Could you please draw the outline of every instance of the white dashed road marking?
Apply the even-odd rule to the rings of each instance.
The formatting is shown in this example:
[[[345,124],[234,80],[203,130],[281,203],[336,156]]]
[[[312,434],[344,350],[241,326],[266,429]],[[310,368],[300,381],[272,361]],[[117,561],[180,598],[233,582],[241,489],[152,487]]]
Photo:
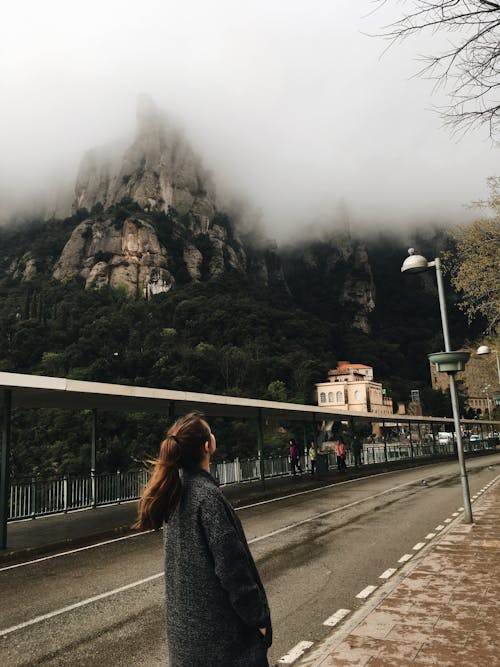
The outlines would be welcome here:
[[[417,551],[421,549],[425,546],[425,543],[423,542],[419,542],[413,546],[413,550],[415,550]]]
[[[405,554],[397,561],[400,563],[404,563],[408,561],[412,558],[412,554]]]
[[[335,626],[344,618],[350,613],[350,609],[340,609],[322,623],[323,625],[333,627]]]
[[[425,536],[425,539],[429,540],[434,538],[436,535],[436,533],[431,533],[433,532],[429,533]]]
[[[377,586],[370,585],[366,587],[363,590],[355,596],[356,598],[361,599],[365,599],[374,592],[377,588]]]
[[[386,570],[378,577],[381,579],[388,579],[398,570],[395,568],[390,568]]]
[[[441,525],[436,526],[435,531],[441,531],[444,527],[444,525],[439,524]]]
[[[278,660],[278,664],[292,664],[298,659],[302,656],[305,651],[312,646],[313,642],[309,641],[301,641],[294,647],[290,651],[290,652]]]

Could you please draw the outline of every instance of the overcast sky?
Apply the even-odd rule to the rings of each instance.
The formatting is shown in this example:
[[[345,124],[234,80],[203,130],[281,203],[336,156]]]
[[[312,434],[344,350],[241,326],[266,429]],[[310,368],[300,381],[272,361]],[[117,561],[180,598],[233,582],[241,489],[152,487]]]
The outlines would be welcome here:
[[[499,173],[498,149],[493,148],[485,130],[471,133],[461,140],[452,137],[432,108],[446,102],[444,94],[433,94],[433,82],[411,77],[419,68],[418,55],[435,51],[442,37],[415,38],[382,54],[387,43],[364,33],[376,33],[402,10],[395,0],[373,14],[373,0],[255,0],[240,3],[233,0],[119,0],[43,0],[25,0],[4,5],[0,30],[0,80],[2,96],[0,134],[0,192],[27,192],[55,174],[73,178],[82,154],[89,148],[127,135],[133,132],[137,95],[147,93],[179,122],[221,187],[249,198],[259,210],[270,233],[282,239],[312,218],[334,218],[347,209],[351,223],[398,225],[402,222],[461,222],[471,217],[462,205],[486,196],[485,177]]]

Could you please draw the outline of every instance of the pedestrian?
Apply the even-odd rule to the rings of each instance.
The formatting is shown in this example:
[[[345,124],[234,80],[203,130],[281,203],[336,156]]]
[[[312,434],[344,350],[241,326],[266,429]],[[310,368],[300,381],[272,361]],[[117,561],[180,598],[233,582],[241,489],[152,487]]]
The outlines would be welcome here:
[[[346,456],[346,447],[344,442],[342,438],[339,438],[335,446],[335,450],[337,462],[338,472],[344,472],[347,468],[345,460]]]
[[[290,446],[289,448],[289,452],[291,467],[292,474],[295,475],[297,468],[301,474],[302,470],[300,462],[300,451],[295,439],[291,438],[289,442]]]
[[[317,451],[316,444],[314,440],[315,439],[311,439],[309,443],[309,448],[308,453],[310,462],[311,470],[311,475],[315,474],[316,465]]]
[[[204,418],[196,413],[191,413],[175,422],[162,443],[152,476],[141,497],[136,527],[143,529],[164,529],[166,601],[167,605],[166,616],[170,667],[268,667],[267,651],[272,642],[270,612],[265,592],[238,517],[209,472],[210,460],[216,448],[216,440]]]
[[[361,442],[358,436],[354,436],[352,443],[353,452],[354,458],[354,463],[356,468],[360,468],[362,464],[361,461],[361,451],[362,447]]]

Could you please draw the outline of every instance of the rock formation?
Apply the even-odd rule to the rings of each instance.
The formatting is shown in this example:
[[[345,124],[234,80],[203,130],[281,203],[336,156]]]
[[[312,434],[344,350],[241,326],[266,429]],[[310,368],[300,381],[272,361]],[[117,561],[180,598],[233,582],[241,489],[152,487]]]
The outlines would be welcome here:
[[[74,211],[90,211],[88,218],[75,228],[54,269],[53,277],[61,281],[77,276],[83,277],[87,288],[108,284],[112,286],[124,285],[131,294],[143,291],[148,295],[170,290],[175,284],[171,253],[161,229],[162,225],[168,226],[171,240],[182,245],[182,261],[190,278],[195,281],[219,276],[227,270],[245,274],[249,267],[245,248],[228,218],[217,211],[215,189],[210,176],[179,130],[171,126],[165,116],[159,112],[149,100],[143,98],[138,107],[136,137],[131,146],[123,151],[96,149],[88,152],[83,160],[75,188]]]
[[[119,156],[104,149],[95,149],[88,152],[82,162],[75,188],[74,210],[85,208],[90,211],[98,202],[106,209],[125,199],[133,200],[145,211],[167,211],[172,207],[182,215],[190,213],[196,231],[206,232],[216,211],[215,190],[210,176],[180,131],[171,125],[167,119],[148,98],[141,98],[137,113],[137,131],[134,143]]]
[[[365,246],[361,241],[352,238],[349,232],[332,232],[325,234],[321,240],[305,241],[283,251],[282,257],[285,269],[285,277],[293,295],[302,307],[333,323],[342,323],[366,333],[370,333],[370,313],[375,309],[375,286]]]

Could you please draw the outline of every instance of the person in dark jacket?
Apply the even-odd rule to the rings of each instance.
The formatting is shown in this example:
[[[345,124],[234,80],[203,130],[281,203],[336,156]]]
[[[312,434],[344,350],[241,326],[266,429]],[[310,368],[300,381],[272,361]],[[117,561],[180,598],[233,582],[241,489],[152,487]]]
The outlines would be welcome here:
[[[152,477],[141,498],[137,527],[157,529],[164,525],[167,636],[168,635],[170,667],[268,667],[267,651],[272,642],[272,626],[267,598],[239,519],[209,473],[210,459],[216,448],[216,442],[208,424],[200,415],[192,413],[180,419],[172,426],[161,446]]]
[[[289,454],[292,474],[295,475],[297,468],[301,474],[302,470],[300,462],[300,450],[295,440],[296,439],[290,439],[289,444]]]

